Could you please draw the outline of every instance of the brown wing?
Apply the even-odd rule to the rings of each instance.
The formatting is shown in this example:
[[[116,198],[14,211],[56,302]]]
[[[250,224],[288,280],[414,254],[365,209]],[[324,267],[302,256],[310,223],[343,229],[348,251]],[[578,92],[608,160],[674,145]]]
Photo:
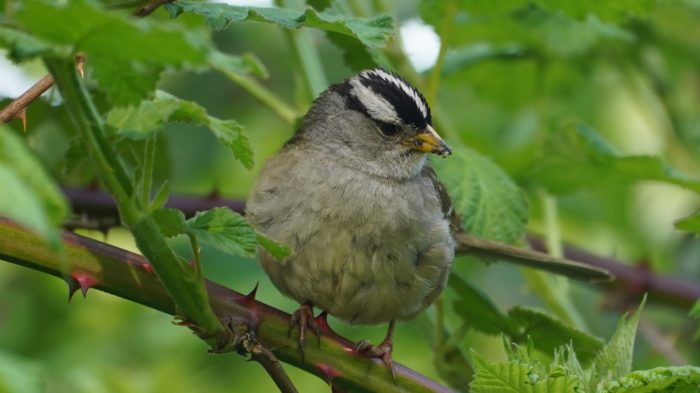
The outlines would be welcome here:
[[[444,185],[440,181],[434,171],[429,165],[425,165],[421,171],[421,175],[428,178],[433,185],[441,204],[441,208],[444,218],[448,219],[454,232],[460,231],[461,229],[460,220],[453,208],[451,200]]]

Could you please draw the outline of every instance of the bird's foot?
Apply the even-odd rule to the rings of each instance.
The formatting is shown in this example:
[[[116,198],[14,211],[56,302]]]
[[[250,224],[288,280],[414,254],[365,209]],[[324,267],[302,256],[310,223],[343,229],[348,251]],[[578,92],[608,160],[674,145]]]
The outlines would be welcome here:
[[[320,330],[313,313],[313,304],[310,302],[305,302],[293,313],[290,319],[290,324],[288,332],[288,337],[291,337],[291,333],[295,325],[299,327],[299,337],[298,344],[302,362],[304,362],[305,331],[307,327],[311,329],[314,334],[317,338],[320,346]]]
[[[373,345],[367,340],[359,341],[354,347],[354,352],[357,354],[362,354],[368,357],[381,359],[395,382],[396,382],[396,376],[393,364],[392,354],[393,346],[392,337],[387,337],[378,345]]]

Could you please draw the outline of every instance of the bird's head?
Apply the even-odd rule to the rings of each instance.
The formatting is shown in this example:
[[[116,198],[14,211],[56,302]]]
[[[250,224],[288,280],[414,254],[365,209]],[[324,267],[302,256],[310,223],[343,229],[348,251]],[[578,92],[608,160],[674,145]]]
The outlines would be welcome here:
[[[451,150],[433,128],[430,109],[422,94],[397,74],[380,69],[370,69],[332,86],[318,98],[305,118],[303,130],[304,137],[331,150],[335,158],[344,161],[360,170],[386,177],[407,177],[421,170],[427,152],[445,156],[451,155]]]

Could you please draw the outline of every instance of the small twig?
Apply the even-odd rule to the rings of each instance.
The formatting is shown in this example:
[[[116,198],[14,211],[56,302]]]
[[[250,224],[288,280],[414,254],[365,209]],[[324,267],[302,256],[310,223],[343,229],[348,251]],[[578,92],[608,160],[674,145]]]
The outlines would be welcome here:
[[[158,8],[163,5],[174,0],[149,0],[141,7],[136,10],[133,14],[134,16],[143,17],[147,16],[153,12]]]
[[[282,393],[297,393],[297,390],[280,363],[271,350],[264,346],[256,340],[249,349],[252,360],[260,363],[275,383]]]
[[[54,78],[49,74],[42,78],[17,98],[0,111],[0,122],[5,123],[17,118],[22,119],[24,129],[26,130],[26,107],[54,85]],[[82,78],[84,74],[84,67],[85,57],[81,54],[76,55],[76,66]]]
[[[27,106],[41,95],[53,85],[53,77],[50,75],[46,75],[32,86],[26,91],[0,111],[0,122],[5,123],[17,118],[25,119],[26,118],[24,114]],[[25,120],[23,120],[25,127],[26,128]]]

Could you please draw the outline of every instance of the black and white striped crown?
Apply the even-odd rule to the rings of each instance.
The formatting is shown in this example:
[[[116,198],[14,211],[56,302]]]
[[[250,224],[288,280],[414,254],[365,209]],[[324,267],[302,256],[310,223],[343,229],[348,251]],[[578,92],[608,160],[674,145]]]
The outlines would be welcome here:
[[[431,115],[429,106],[421,93],[404,79],[395,73],[378,68],[363,71],[348,80],[345,91],[350,97],[351,102],[355,108],[362,111],[374,120],[385,123],[412,125],[418,129],[422,129],[431,124]]]

